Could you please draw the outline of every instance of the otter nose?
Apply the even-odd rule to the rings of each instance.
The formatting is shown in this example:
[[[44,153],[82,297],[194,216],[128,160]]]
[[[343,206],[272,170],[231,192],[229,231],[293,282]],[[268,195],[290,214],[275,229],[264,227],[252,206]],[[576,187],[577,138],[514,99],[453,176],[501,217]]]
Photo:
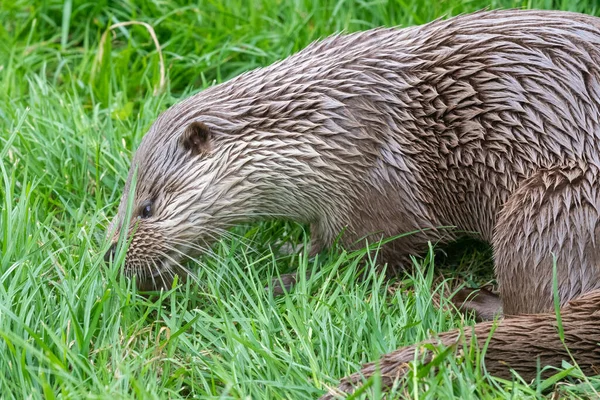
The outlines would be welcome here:
[[[105,262],[108,263],[109,263],[112,258],[114,258],[115,253],[116,249],[116,243],[113,243],[105,254],[104,257]]]

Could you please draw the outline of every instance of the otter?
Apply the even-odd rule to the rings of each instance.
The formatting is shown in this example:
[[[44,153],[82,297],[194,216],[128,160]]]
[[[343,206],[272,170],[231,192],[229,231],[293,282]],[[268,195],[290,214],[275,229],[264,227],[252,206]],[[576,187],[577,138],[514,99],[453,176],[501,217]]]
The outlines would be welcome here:
[[[530,382],[538,376],[540,366],[561,367],[563,361],[576,362],[585,375],[597,375],[600,370],[600,292],[595,281],[586,281],[584,276],[581,283],[594,290],[584,289],[557,312],[547,305],[553,299],[539,296],[524,297],[533,311],[546,310],[537,314],[506,315],[503,320],[478,323],[474,327],[446,332],[416,345],[404,347],[383,356],[378,362],[365,365],[360,371],[342,379],[339,387],[322,396],[322,400],[332,399],[343,393],[352,393],[368,378],[375,374],[380,374],[382,388],[388,388],[406,377],[413,361],[418,360],[425,364],[431,361],[434,355],[425,345],[432,344],[451,348],[453,355],[469,348],[473,340],[483,350],[485,370],[492,376],[511,380],[513,369],[523,379]],[[581,273],[581,266],[600,268],[600,255],[598,214],[600,210],[600,174],[598,168],[565,168],[557,167],[540,172],[524,182],[522,186],[504,206],[498,219],[496,235],[502,238],[504,251],[496,251],[496,263],[503,266],[533,268],[533,275],[543,266],[544,257],[538,248],[552,244],[552,250],[561,255],[572,264],[557,263],[557,267],[571,267],[571,273]],[[498,271],[498,279],[520,280],[525,290],[535,291],[539,284],[553,285],[551,262],[549,282],[545,282],[523,271],[513,270]],[[572,296],[573,286],[566,283],[558,275],[556,293],[561,299]],[[526,305],[509,303],[515,299],[512,291],[505,289],[503,303],[510,309],[527,309]],[[544,378],[557,371],[548,368],[540,374]],[[560,328],[564,333],[562,340],[559,332]],[[525,244],[520,241],[531,237]]]
[[[423,363],[431,362],[434,354],[424,346],[430,344],[450,347],[455,353],[464,350],[468,353],[473,339],[480,349],[486,349],[484,356],[484,363],[487,373],[493,376],[510,380],[512,376],[511,369],[519,373],[520,377],[529,382],[535,379],[540,367],[549,366],[560,367],[564,360],[571,362],[574,358],[582,372],[590,376],[599,374],[600,358],[600,290],[594,290],[571,302],[560,310],[561,320],[559,324],[555,313],[528,314],[515,316],[496,322],[490,321],[477,324],[473,329],[457,330],[440,334],[438,338],[425,341],[417,345],[404,347],[383,356],[378,362],[365,365],[360,372],[343,378],[338,388],[332,389],[319,399],[324,400],[331,400],[344,394],[353,392],[368,378],[375,374],[380,375],[382,388],[389,388],[406,377],[411,369],[411,362],[421,359]],[[564,331],[564,343],[560,338],[557,329],[560,323]],[[547,377],[557,371],[545,370],[540,376]]]
[[[339,236],[343,246],[354,247],[407,232],[415,232],[385,244],[379,261],[397,271],[407,265],[408,256],[422,252],[430,241],[447,242],[466,231],[492,244],[500,296],[496,305],[507,316],[500,326],[510,330],[536,323],[550,341],[541,357],[543,362],[554,363],[563,356],[552,324],[554,264],[560,306],[582,324],[591,341],[598,341],[595,297],[579,297],[600,288],[600,198],[598,176],[600,164],[600,18],[568,12],[525,10],[497,10],[469,14],[408,28],[380,28],[326,38],[273,65],[253,70],[185,99],[162,113],[143,138],[134,156],[118,212],[110,227],[112,245],[106,256],[112,255],[121,231],[129,240],[123,273],[134,276],[141,287],[168,287],[175,275],[185,275],[184,259],[203,253],[229,226],[272,218],[287,219],[310,225],[312,255],[322,251]],[[509,365],[525,375],[531,365],[509,355],[531,349],[525,343],[522,347],[495,346],[496,357],[519,361]],[[582,362],[597,361],[597,353],[584,346],[575,348],[575,359]],[[579,335],[577,322],[565,325],[567,335]],[[395,357],[381,360],[396,369]],[[490,330],[485,323],[475,330],[480,334]],[[542,317],[511,317],[520,314],[538,314]],[[128,204],[132,204],[132,218],[126,219]],[[569,301],[582,301],[587,307],[579,308]],[[452,225],[458,230],[440,229]]]

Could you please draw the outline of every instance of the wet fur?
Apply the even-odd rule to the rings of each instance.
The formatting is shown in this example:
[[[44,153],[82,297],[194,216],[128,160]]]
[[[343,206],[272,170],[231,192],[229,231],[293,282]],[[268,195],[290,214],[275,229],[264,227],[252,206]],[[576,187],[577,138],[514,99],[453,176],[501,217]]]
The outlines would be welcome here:
[[[564,344],[558,336],[556,314],[550,313],[518,316],[495,322],[493,321],[481,323],[472,328],[466,327],[464,331],[453,331],[440,334],[437,338],[425,341],[417,345],[405,347],[385,355],[375,363],[366,364],[361,371],[342,379],[338,388],[321,397],[321,400],[332,399],[354,391],[365,379],[377,373],[381,376],[382,387],[389,387],[405,378],[410,371],[413,360],[430,361],[435,354],[426,348],[427,344],[441,345],[440,349],[452,346],[455,355],[464,350],[468,353],[473,339],[481,350],[487,345],[484,359],[486,371],[496,377],[511,379],[513,367],[526,382],[535,379],[538,369],[538,358],[541,367],[548,366],[560,367],[563,360],[572,362],[569,353],[574,357],[582,371],[588,375],[597,375],[600,370],[600,330],[600,291],[594,291],[570,303],[561,310],[562,324],[565,333]],[[541,377],[547,377],[557,370],[546,369]],[[494,333],[487,343],[490,332]]]
[[[164,112],[145,136],[134,157],[124,194],[129,193],[133,171],[138,168],[138,182],[134,192],[134,219],[124,222],[127,194],[123,198],[113,225],[114,239],[125,228],[133,239],[126,256],[125,271],[150,286],[166,286],[185,258],[201,252],[231,225],[269,218],[283,218],[310,224],[313,253],[327,246],[343,230],[343,244],[358,246],[361,238],[375,239],[416,230],[415,234],[394,241],[384,249],[382,260],[400,269],[409,255],[421,252],[429,241],[447,241],[455,238],[455,231],[436,228],[455,225],[459,230],[471,232],[494,245],[495,265],[505,315],[551,311],[552,251],[556,256],[561,305],[600,286],[597,243],[600,220],[597,173],[600,162],[600,19],[575,13],[509,10],[477,13],[403,29],[379,29],[327,38],[278,63],[245,74],[192,96]],[[200,123],[211,132],[202,152],[190,148],[186,132],[192,123]],[[155,206],[152,218],[138,219],[141,207],[149,200]],[[507,330],[538,320],[524,317],[503,323]],[[554,334],[547,323],[541,329],[549,336]],[[528,372],[528,364],[518,364],[519,371]]]

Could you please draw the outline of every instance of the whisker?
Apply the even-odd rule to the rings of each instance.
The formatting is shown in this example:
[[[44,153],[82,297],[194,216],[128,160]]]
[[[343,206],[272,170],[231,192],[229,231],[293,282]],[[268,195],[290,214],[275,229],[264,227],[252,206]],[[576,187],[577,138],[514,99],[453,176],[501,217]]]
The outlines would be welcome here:
[[[209,228],[205,231],[216,241],[221,241],[220,237],[224,237],[228,239],[233,239],[237,240],[240,244],[246,248],[246,250],[250,250],[256,252],[258,252],[257,248],[252,245],[258,243],[251,239],[244,237],[240,235],[234,234],[221,228]]]
[[[185,246],[202,253],[210,251],[210,247],[205,247],[200,244],[188,240],[182,239],[171,238],[169,241],[178,245]]]
[[[174,265],[180,270],[195,281],[195,283],[199,281],[197,277],[194,272],[184,266],[179,262],[174,259],[169,255],[163,251],[159,250],[159,254],[171,261],[173,265]],[[172,274],[172,278],[177,273],[174,271],[170,271]],[[169,266],[165,266],[167,267],[162,269],[168,269],[172,268]],[[171,250],[177,250],[175,249],[168,249]]]
[[[190,248],[199,252],[203,257],[207,256],[219,262],[223,262],[224,260],[221,256],[215,253],[208,247],[203,247],[199,245],[189,241],[177,240],[171,240],[174,244]],[[173,246],[168,245],[168,250],[174,251],[178,253],[188,259],[192,261],[198,261],[196,257],[192,255],[187,254],[181,250]]]
[[[149,264],[146,264],[148,272],[149,272],[150,279],[152,280],[152,284],[153,288],[157,288],[155,277],[153,273]],[[154,259],[151,260],[151,261],[154,266],[155,270],[155,271],[159,271],[160,269],[158,265],[156,263]]]
[[[277,213],[263,213],[249,212],[251,213],[245,212],[247,213],[227,213],[226,218],[230,219],[233,218],[242,218],[265,217],[271,219],[277,219],[279,218],[284,219],[293,219],[293,216],[289,214]],[[208,220],[212,219],[220,221],[222,220],[222,215],[215,215],[213,216],[209,216]]]

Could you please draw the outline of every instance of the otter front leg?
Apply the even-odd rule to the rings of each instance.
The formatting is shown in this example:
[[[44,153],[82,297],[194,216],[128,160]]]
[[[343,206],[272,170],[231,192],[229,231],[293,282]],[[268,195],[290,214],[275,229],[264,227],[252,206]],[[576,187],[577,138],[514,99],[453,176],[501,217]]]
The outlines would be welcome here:
[[[264,289],[271,290],[274,296],[280,296],[291,290],[296,284],[299,278],[298,273],[288,273],[272,279],[270,286]],[[311,272],[307,271],[305,276],[307,280],[311,277]]]
[[[272,279],[270,285],[264,288],[267,290],[271,290],[274,296],[279,296],[291,290],[298,280],[298,274],[295,272],[281,275]],[[288,255],[294,254],[303,251],[304,245],[300,245],[292,246],[290,243],[283,245],[280,249],[281,252]],[[310,279],[310,272],[306,272],[306,279]]]
[[[316,234],[318,227],[312,223],[311,228],[312,237],[310,243],[306,245],[302,244],[294,246],[288,243],[283,245],[280,250],[284,253],[289,254],[298,253],[307,249],[308,258],[310,259],[316,256],[324,247],[321,238]],[[271,284],[264,289],[271,290],[274,296],[279,296],[290,291],[297,282],[299,277],[297,272],[290,273],[281,275],[272,279]],[[306,274],[306,279],[310,279],[311,273],[307,271]]]
[[[556,257],[556,271],[559,295],[561,304],[600,286],[600,180],[597,167],[582,164],[541,170],[525,181],[509,199],[501,210],[494,234],[493,242],[496,272],[505,315],[546,312],[553,309],[553,257]]]

